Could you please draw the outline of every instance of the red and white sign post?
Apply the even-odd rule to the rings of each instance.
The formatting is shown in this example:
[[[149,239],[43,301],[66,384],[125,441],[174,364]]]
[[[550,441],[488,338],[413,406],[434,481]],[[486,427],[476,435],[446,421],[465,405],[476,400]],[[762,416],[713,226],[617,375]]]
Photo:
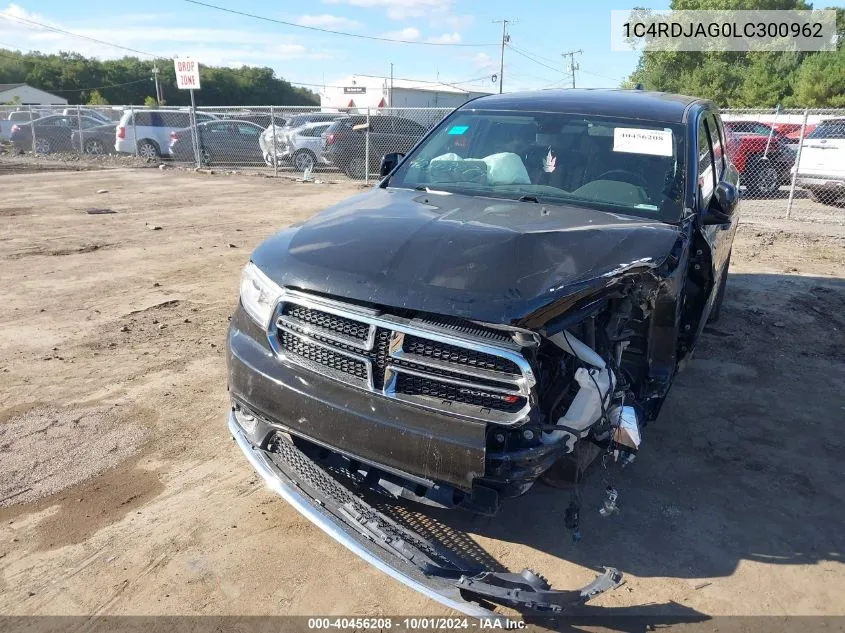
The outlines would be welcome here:
[[[201,89],[199,69],[199,64],[196,59],[188,58],[176,58],[174,64],[178,89],[186,89],[190,91],[191,106],[190,115],[191,121],[192,139],[197,167],[201,167],[199,143],[199,135],[197,129],[195,110],[195,101],[194,90]]]

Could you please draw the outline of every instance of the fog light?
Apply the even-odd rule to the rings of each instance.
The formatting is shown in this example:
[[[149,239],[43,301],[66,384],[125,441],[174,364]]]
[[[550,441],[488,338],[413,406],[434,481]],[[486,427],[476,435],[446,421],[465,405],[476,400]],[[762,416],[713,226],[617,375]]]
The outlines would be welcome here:
[[[529,429],[525,429],[522,434],[524,439],[528,441],[530,441],[534,439],[534,432]]]
[[[248,434],[253,434],[256,428],[257,422],[256,417],[237,408],[234,411],[235,418],[239,426]]]

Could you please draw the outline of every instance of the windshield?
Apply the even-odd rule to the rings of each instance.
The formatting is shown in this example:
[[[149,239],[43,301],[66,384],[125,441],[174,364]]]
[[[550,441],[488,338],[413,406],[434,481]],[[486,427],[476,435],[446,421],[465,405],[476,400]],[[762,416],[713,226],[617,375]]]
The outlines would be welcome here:
[[[680,219],[683,203],[683,130],[681,126],[627,119],[545,112],[461,110],[442,123],[435,133],[416,149],[390,179],[388,186],[402,188],[426,188],[453,193],[535,201],[543,203],[569,203],[671,222]]]
[[[845,138],[845,120],[834,120],[832,121],[823,121],[806,137],[809,139],[840,139]]]

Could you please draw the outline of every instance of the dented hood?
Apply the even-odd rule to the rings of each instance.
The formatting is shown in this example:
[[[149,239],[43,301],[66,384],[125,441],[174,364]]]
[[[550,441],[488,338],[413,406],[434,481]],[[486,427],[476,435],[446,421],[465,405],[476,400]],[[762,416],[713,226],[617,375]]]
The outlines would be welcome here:
[[[296,227],[285,230],[262,243],[253,254],[253,260],[275,283],[343,298],[494,323],[516,324],[536,311],[590,283],[601,285],[629,266],[657,267],[667,257],[679,234],[678,226],[570,205],[550,205],[486,198],[377,188],[337,204]]]

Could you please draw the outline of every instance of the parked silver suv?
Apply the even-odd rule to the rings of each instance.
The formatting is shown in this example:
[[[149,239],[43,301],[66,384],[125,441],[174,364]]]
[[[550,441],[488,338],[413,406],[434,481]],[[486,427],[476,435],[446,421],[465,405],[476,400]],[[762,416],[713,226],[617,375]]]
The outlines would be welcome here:
[[[149,159],[170,155],[170,138],[171,132],[190,127],[190,112],[186,110],[126,110],[120,120],[116,129],[115,151],[126,153],[137,153],[141,157]],[[198,123],[214,120],[218,118],[212,114],[196,112],[196,118]]]

